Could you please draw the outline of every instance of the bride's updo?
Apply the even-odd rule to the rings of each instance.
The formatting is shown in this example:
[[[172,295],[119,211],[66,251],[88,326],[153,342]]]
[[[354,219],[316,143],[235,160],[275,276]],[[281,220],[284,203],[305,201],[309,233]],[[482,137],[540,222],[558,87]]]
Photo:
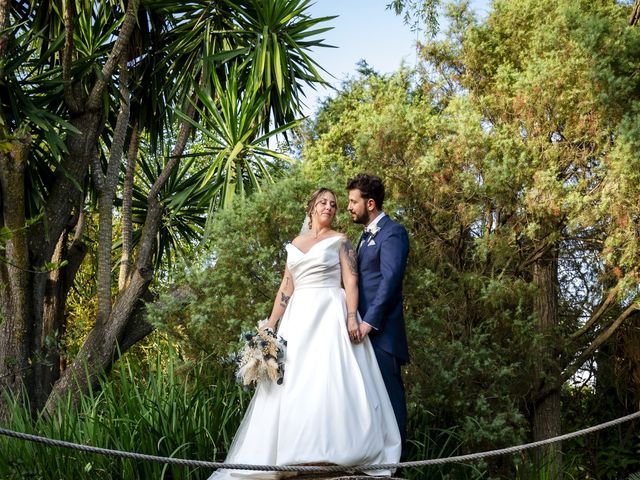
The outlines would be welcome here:
[[[320,187],[320,188],[313,192],[310,197],[307,203],[307,226],[310,231],[312,224],[312,213],[320,196],[327,192],[331,193],[336,201],[337,203],[337,198],[336,194],[333,190],[324,187]]]

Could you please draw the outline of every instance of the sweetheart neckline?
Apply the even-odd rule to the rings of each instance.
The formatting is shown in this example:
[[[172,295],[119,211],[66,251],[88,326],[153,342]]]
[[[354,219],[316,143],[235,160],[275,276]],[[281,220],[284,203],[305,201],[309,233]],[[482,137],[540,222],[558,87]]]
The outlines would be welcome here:
[[[339,235],[334,235],[321,240],[315,243],[305,252],[303,251],[298,247],[292,243],[288,243],[292,246],[299,252],[303,255],[306,255],[317,245],[328,240],[341,237],[341,235],[337,234]]]

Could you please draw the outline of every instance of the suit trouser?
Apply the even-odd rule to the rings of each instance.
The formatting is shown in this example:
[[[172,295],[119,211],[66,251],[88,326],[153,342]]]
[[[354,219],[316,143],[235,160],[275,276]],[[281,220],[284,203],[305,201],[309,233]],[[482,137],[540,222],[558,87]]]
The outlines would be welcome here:
[[[404,455],[405,449],[406,433],[407,411],[404,386],[401,375],[401,364],[397,357],[374,346],[374,350],[380,369],[394,412],[400,433],[402,442],[402,450]]]

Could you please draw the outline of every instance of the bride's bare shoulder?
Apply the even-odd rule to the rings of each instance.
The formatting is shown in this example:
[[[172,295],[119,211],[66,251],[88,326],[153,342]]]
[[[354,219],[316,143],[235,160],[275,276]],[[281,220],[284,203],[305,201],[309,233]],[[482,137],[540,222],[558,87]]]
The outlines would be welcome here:
[[[301,243],[304,243],[304,239],[305,235],[297,235],[291,242],[292,244],[297,247],[301,245]]]
[[[311,235],[307,234],[301,234],[294,238],[291,242],[295,247],[300,248],[305,248],[309,246],[312,242],[312,240]]]

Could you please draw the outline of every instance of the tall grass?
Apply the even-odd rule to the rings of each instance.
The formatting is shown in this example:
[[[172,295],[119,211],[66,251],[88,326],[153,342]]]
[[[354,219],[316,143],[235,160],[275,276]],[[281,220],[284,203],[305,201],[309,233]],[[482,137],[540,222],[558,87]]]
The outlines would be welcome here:
[[[232,377],[223,371],[181,375],[175,371],[176,362],[172,357],[162,366],[159,356],[156,365],[143,376],[125,360],[120,361],[114,376],[118,379],[101,379],[99,388],[82,396],[77,407],[72,406],[70,400],[60,403],[52,416],[32,419],[29,409],[11,398],[11,416],[6,428],[72,442],[112,449],[157,455],[216,461],[222,461],[227,447],[236,430],[248,399],[248,394],[236,385]],[[41,445],[0,436],[0,479],[196,479],[205,478],[212,472],[199,468],[191,468],[108,457]]]
[[[406,451],[407,460],[413,461],[442,458],[458,455],[465,453],[460,451],[463,445],[463,441],[458,434],[455,427],[444,429],[434,428],[430,425],[433,421],[433,416],[430,412],[418,405],[412,404],[409,409],[409,420],[408,429],[410,437],[407,442]],[[421,480],[425,479],[442,480],[462,480],[483,478],[483,471],[475,464],[446,464],[421,467],[417,468],[405,469],[400,472],[402,477],[408,480]]]
[[[240,422],[251,394],[236,384],[232,374],[220,367],[211,371],[211,363],[206,370],[201,363],[194,367],[177,369],[175,356],[158,354],[152,366],[121,360],[110,377],[101,379],[98,388],[81,396],[78,405],[74,407],[69,399],[59,403],[53,415],[32,418],[29,407],[9,397],[10,419],[3,427],[22,432],[105,448],[163,456],[216,461],[222,461]],[[211,473],[208,469],[186,467],[116,458],[48,446],[0,436],[0,479],[51,480],[84,479],[204,479]],[[431,427],[433,417],[426,409],[415,406],[410,411],[408,460],[432,459],[467,453],[455,427],[443,430]],[[521,457],[513,476],[492,476],[484,462],[404,469],[398,475],[409,480],[433,479],[454,480],[491,478],[544,479],[550,477]]]

